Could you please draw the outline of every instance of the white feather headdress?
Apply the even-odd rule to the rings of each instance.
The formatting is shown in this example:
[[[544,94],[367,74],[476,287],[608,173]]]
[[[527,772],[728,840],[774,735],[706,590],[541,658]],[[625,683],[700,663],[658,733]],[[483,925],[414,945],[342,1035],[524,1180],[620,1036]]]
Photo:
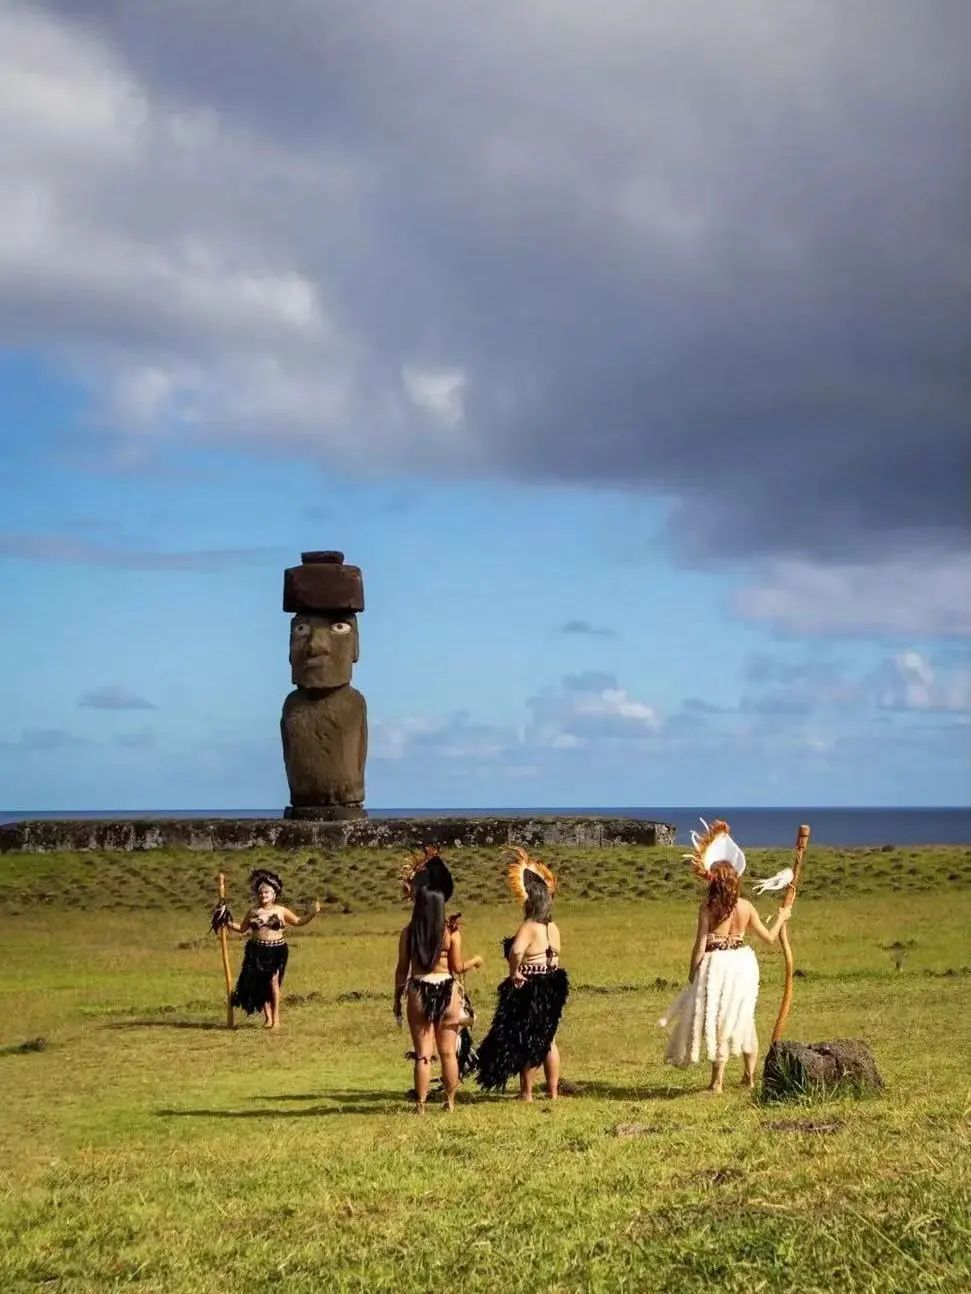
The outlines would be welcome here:
[[[745,854],[730,836],[729,825],[722,820],[716,820],[710,825],[702,818],[700,820],[705,829],[704,835],[692,830],[690,834],[694,849],[692,853],[684,855],[685,859],[691,861],[695,872],[701,879],[706,879],[711,868],[719,863],[728,862],[740,876],[745,871],[746,863]]]

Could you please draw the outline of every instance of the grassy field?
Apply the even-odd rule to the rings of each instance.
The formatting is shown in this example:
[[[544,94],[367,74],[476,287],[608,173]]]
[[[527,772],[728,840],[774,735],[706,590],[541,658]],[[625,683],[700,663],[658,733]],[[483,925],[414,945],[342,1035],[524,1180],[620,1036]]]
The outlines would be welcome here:
[[[544,856],[563,880],[557,914],[574,989],[560,1036],[565,1077],[576,1091],[553,1106],[462,1094],[456,1114],[414,1118],[403,1098],[411,1076],[390,1012],[395,936],[404,918],[394,881],[402,859],[382,852],[308,856],[188,854],[3,856],[0,897],[7,990],[0,1036],[2,1194],[0,1198],[0,1290],[315,1291],[791,1291],[967,1291],[971,1286],[968,1106],[971,1006],[971,851],[961,848],[811,851],[791,930],[798,971],[790,1038],[864,1037],[888,1084],[880,1098],[769,1106],[734,1087],[718,1101],[699,1094],[707,1075],[662,1066],[663,1034],[655,1023],[687,971],[695,890],[677,850],[553,850]],[[319,892],[325,913],[292,937],[282,1032],[271,1037],[250,1021],[226,1031],[217,941],[205,934],[216,869],[225,868],[236,908],[243,907],[245,873],[259,861],[282,871],[297,909]],[[468,951],[486,954],[487,968],[470,982],[484,1032],[502,966],[497,942],[516,922],[493,852],[456,853],[456,908],[464,911]],[[759,1031],[769,1034],[781,990],[781,958],[765,949]],[[765,876],[785,862],[785,853],[750,850],[750,872]],[[767,918],[777,901],[758,903]]]

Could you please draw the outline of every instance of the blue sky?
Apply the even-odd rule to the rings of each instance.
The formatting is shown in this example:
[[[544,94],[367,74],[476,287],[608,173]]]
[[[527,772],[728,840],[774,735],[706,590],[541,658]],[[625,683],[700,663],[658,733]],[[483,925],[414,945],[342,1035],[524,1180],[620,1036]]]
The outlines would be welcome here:
[[[595,19],[586,6],[497,5],[488,33],[453,5],[417,3],[408,22],[389,4],[368,11],[285,2],[288,21],[269,31],[259,6],[242,1],[230,29],[221,6],[201,3],[128,14],[90,0],[74,6],[12,4],[0,17],[0,112],[18,123],[0,242],[0,445],[3,458],[0,809],[275,807],[287,802],[277,722],[290,683],[281,572],[307,548],[340,548],[365,574],[358,685],[370,706],[370,806],[962,804],[970,791],[968,396],[960,343],[968,334],[954,141],[968,96],[955,8],[932,3],[915,29],[908,5],[882,5],[879,30],[824,4],[807,32],[796,11],[741,5],[730,27],[712,6],[672,6],[665,22],[624,4]]]

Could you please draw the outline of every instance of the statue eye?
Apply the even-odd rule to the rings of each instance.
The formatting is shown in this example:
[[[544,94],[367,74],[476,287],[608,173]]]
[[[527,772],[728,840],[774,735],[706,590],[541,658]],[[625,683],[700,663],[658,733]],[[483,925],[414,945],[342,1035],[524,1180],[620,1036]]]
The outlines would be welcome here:
[[[310,626],[308,622],[304,621],[299,621],[293,625],[293,634],[296,636],[306,636],[309,632]]]
[[[336,635],[345,635],[351,632],[352,625],[346,622],[334,622],[331,627],[332,632]]]

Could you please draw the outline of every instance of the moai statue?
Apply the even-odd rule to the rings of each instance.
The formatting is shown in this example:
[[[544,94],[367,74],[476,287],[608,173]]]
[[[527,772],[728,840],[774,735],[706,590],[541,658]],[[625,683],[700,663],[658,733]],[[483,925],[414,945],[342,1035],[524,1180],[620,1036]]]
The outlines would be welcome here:
[[[282,745],[291,801],[283,816],[293,818],[346,819],[364,817],[364,774],[367,745],[366,705],[364,696],[350,685],[354,663],[359,659],[357,613],[364,610],[362,575],[359,567],[344,565],[342,552],[304,552],[301,565],[284,571],[283,609],[293,614],[290,629],[290,660],[295,688],[284,701],[281,722]]]

